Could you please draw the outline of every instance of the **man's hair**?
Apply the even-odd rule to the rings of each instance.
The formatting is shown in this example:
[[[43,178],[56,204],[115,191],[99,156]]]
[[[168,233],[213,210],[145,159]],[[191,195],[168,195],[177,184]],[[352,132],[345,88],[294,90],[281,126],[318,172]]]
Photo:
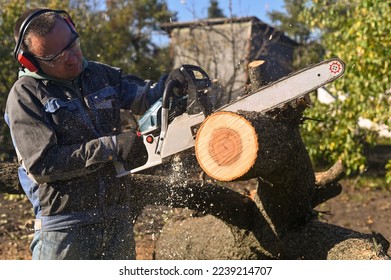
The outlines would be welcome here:
[[[52,31],[57,20],[63,18],[59,14],[53,11],[49,11],[35,17],[30,23],[27,28],[24,32],[22,40],[21,49],[25,51],[29,52],[31,48],[31,44],[30,35],[40,36],[44,36]],[[14,36],[15,42],[18,42],[20,30],[21,26],[26,19],[31,15],[36,12],[43,8],[32,9],[27,11],[20,16],[17,20],[14,29]]]

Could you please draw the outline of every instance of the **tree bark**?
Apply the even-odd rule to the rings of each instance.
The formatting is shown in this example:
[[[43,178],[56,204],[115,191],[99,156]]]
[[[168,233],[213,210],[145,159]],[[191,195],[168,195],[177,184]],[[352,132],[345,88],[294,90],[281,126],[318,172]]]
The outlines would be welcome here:
[[[389,244],[381,234],[366,234],[330,224],[321,222],[315,219],[311,220],[304,224],[290,230],[278,240],[280,249],[277,254],[271,254],[265,250],[255,236],[253,231],[246,231],[232,226],[211,215],[200,217],[187,218],[183,220],[177,219],[171,219],[164,227],[157,242],[155,255],[156,259],[184,260],[189,259],[290,259],[317,260],[373,260],[390,259],[386,254]]]

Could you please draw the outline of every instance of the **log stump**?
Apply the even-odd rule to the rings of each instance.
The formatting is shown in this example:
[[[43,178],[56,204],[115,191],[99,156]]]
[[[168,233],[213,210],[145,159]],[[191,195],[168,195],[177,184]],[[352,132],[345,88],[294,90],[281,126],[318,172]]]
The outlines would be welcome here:
[[[266,84],[266,83],[263,78],[263,75],[266,68],[265,65],[266,65],[266,61],[262,60],[256,60],[251,62],[250,62],[248,66],[248,73],[250,81],[251,81],[250,86],[250,91],[254,91],[260,88]]]

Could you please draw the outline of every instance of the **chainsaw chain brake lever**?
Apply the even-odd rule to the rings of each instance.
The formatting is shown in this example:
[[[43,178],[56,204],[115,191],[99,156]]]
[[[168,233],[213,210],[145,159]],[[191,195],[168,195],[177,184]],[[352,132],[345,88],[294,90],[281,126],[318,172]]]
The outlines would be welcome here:
[[[212,85],[212,83],[207,73],[201,68],[197,66],[193,65],[185,64],[180,67],[180,70],[186,79],[188,84],[187,103],[187,112],[190,114],[197,114],[202,111],[205,116],[209,115],[213,109],[213,107],[210,102],[206,94],[207,89]]]

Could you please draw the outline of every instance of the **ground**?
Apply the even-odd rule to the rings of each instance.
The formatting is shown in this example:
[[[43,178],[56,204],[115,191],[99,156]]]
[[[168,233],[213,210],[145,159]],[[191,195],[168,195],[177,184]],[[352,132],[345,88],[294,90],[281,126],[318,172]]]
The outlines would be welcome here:
[[[321,211],[321,218],[330,223],[345,227],[365,233],[376,232],[380,233],[391,243],[391,189],[384,186],[375,185],[361,186],[357,186],[357,180],[352,179],[340,181],[343,186],[343,192],[338,196],[317,207],[317,210]],[[31,255],[29,251],[29,246],[33,233],[26,230],[25,224],[32,216],[30,205],[24,196],[0,194],[0,259],[5,260],[12,260],[31,259]],[[168,216],[175,214],[166,207],[151,207],[146,208],[138,220],[135,226],[135,230],[137,247],[137,259],[152,259],[154,245],[160,230]],[[387,252],[391,255],[391,249]]]

